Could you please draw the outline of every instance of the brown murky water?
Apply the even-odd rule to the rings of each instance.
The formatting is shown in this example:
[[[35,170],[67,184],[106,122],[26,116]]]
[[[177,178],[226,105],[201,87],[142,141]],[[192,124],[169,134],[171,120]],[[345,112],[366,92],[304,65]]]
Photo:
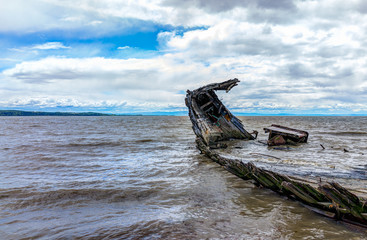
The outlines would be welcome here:
[[[366,233],[356,231],[342,224],[317,215],[298,203],[280,196],[268,190],[257,188],[251,183],[237,178],[203,156],[196,150],[189,117],[162,117],[127,116],[123,117],[0,117],[0,238],[9,239],[221,239],[367,239]],[[267,138],[262,129],[273,122],[310,131],[309,143],[303,146],[283,149],[268,148],[256,142],[232,142],[235,147],[231,152],[225,150],[222,154],[240,157],[245,161],[254,161],[256,165],[291,174],[313,177],[332,178],[366,190],[367,168],[367,117],[241,117],[247,130],[257,129],[260,133],[259,139]],[[278,158],[261,156],[256,153],[272,155]],[[327,148],[322,150],[320,143]]]

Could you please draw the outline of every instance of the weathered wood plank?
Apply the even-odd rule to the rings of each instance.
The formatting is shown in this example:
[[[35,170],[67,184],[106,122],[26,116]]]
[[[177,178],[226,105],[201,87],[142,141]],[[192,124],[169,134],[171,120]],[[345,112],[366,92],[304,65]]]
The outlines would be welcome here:
[[[306,205],[311,209],[325,216],[348,222],[348,223],[357,225],[361,227],[367,228],[367,200],[354,194],[337,183],[334,182],[330,183],[320,182],[317,188],[315,184],[305,183],[300,178],[294,179],[290,176],[284,175],[257,167],[251,162],[245,163],[237,159],[231,159],[223,157],[210,148],[198,137],[196,141],[198,149],[209,158],[221,165],[227,170],[233,174],[245,180],[252,180],[258,185],[271,190],[280,194],[301,202]]]

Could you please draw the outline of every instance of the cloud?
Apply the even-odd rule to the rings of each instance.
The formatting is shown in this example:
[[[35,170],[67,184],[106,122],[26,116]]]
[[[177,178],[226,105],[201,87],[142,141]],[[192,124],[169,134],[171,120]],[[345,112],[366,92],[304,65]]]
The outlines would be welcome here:
[[[13,88],[2,92],[2,103],[6,106],[4,98],[9,99],[7,106],[25,106],[29,103],[38,106],[72,106],[76,108],[82,108],[101,106],[106,102],[115,103],[109,106],[111,111],[117,112],[126,111],[157,111],[168,107],[172,110],[185,109],[183,101],[185,89],[194,89],[202,85],[237,77],[241,79],[242,83],[228,94],[220,94],[229,107],[242,112],[267,110],[277,111],[281,109],[289,111],[295,111],[315,109],[323,102],[330,106],[347,106],[353,109],[364,109],[360,105],[361,101],[367,100],[361,89],[366,89],[363,81],[359,80],[356,76],[363,73],[349,74],[348,70],[337,73],[352,79],[347,83],[343,83],[345,78],[334,75],[315,75],[311,69],[318,69],[313,65],[304,65],[297,63],[288,66],[290,75],[275,72],[271,77],[264,74],[271,71],[270,62],[261,61],[261,67],[256,60],[259,56],[250,56],[251,61],[245,57],[228,57],[223,65],[223,59],[212,59],[208,66],[197,62],[186,61],[186,56],[180,53],[163,55],[152,59],[128,59],[124,60],[116,59],[94,58],[82,59],[50,58],[29,62],[25,62],[3,72],[3,76]],[[22,96],[23,102],[7,96],[14,96],[14,92]],[[273,68],[278,70],[278,65]],[[348,102],[344,99],[349,97]],[[345,91],[346,86],[349,90]]]
[[[50,4],[42,1],[29,0],[31,1],[13,0],[15,1],[2,1],[0,11],[0,32],[8,32],[29,31],[33,31],[37,29],[43,29],[51,27],[49,24],[54,22],[55,18],[52,16],[55,12]]]
[[[3,85],[12,85],[12,89],[6,89],[0,86],[2,96],[1,101],[4,105],[14,106],[18,104],[22,106],[26,104],[11,96],[22,96],[23,101],[36,104],[33,99],[52,99],[45,101],[37,101],[37,105],[48,106],[53,100],[58,105],[65,99],[72,99],[76,100],[67,103],[76,107],[86,107],[88,102],[90,106],[95,106],[104,101],[117,102],[126,102],[126,106],[130,107],[130,112],[139,109],[143,111],[165,108],[170,105],[182,109],[183,105],[184,93],[178,93],[181,89],[185,90],[198,81],[200,74],[206,74],[206,70],[202,70],[197,64],[185,65],[178,64],[174,57],[170,57],[150,59],[130,59],[126,60],[98,58],[78,59],[72,59],[51,57],[40,60],[25,62],[18,64],[13,68],[2,72]]]
[[[164,5],[177,7],[184,8],[195,6],[195,7],[205,9],[206,11],[216,13],[221,12],[225,12],[231,10],[235,8],[247,8],[252,7],[250,8],[269,9],[287,9],[291,10],[295,9],[294,1],[288,0],[281,0],[277,1],[267,0],[250,0],[246,1],[238,0],[230,0],[226,1],[216,0],[214,1],[198,0],[181,1],[177,0],[165,0],[163,3]]]
[[[124,47],[119,47],[116,49],[121,50],[125,50],[130,48],[130,46],[122,46]]]
[[[164,23],[160,19],[165,18],[158,16],[163,14],[168,16],[169,9],[164,9],[155,4],[147,2],[142,4],[130,2],[109,0],[102,4],[97,1],[91,1],[87,0],[81,1],[77,4],[71,0],[60,1],[52,0],[32,0],[26,1],[18,0],[3,2],[0,11],[0,33],[24,33],[47,32],[63,34],[84,39],[93,36],[112,36],[119,34],[133,31],[137,32],[142,31],[151,31],[155,29],[155,24]]]
[[[195,88],[205,84],[237,77],[243,82],[229,94],[221,96],[232,107],[244,111],[248,109],[255,111],[263,109],[269,110],[310,111],[314,109],[350,109],[350,111],[366,109],[366,97],[367,30],[366,4],[362,1],[325,0],[320,1],[306,0],[293,1],[287,0],[211,1],[197,0],[179,1],[175,0],[153,1],[124,1],[108,0],[101,2],[90,0],[75,1],[39,0],[23,1],[15,0],[4,3],[0,11],[0,33],[4,35],[37,36],[52,35],[46,40],[17,45],[6,43],[9,49],[2,59],[19,59],[8,63],[1,69],[0,100],[4,106],[7,101],[15,106],[20,96],[25,96],[24,101],[39,106],[53,105],[82,107],[103,105],[115,107],[116,111],[128,107],[142,111],[168,108],[173,105],[177,109],[185,108],[183,102],[185,90]],[[150,41],[149,53],[141,53],[143,49],[133,43],[139,41]],[[124,36],[131,36],[131,42],[125,41]]]
[[[176,0],[154,1],[143,0],[139,1],[125,1],[107,0],[102,3],[91,0],[82,0],[75,5],[75,1],[69,0],[60,1],[54,0],[30,0],[25,2],[21,0],[14,0],[3,3],[0,12],[0,32],[13,31],[24,31],[31,32],[50,29],[69,30],[82,29],[90,33],[108,35],[123,31],[137,29],[144,31],[150,28],[149,23],[153,22],[157,24],[188,27],[199,26],[212,26],[224,20],[234,20],[232,21],[291,25],[297,23],[305,24],[310,19],[312,24],[325,26],[329,24],[334,25],[339,24],[346,19],[356,21],[365,13],[366,5],[363,1],[352,1],[346,5],[345,2],[339,0],[305,1],[280,0],[276,1],[268,0],[255,0],[241,1],[237,0],[221,1],[217,0],[213,1],[197,0],[180,1]]]
[[[42,50],[48,50],[63,49],[67,49],[71,47],[64,46],[61,42],[49,42],[42,44],[33,46],[32,48],[31,46],[31,49]]]

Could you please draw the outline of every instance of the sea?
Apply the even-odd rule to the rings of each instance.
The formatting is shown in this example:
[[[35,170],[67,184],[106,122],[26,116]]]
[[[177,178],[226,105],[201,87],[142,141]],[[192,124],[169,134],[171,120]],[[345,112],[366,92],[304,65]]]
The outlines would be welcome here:
[[[197,150],[190,120],[187,116],[96,116],[83,117],[41,116],[37,117],[0,117],[0,239],[309,239],[367,239],[365,231],[319,215],[297,202],[236,177],[203,155]],[[260,133],[256,141],[230,141],[227,149],[219,150],[221,154],[247,162],[251,161],[257,166],[285,174],[325,181],[333,180],[362,192],[367,191],[367,117],[273,116],[239,117],[248,131],[256,130]],[[260,142],[268,138],[263,128],[272,124],[279,124],[310,132],[308,143],[297,146],[268,147]]]

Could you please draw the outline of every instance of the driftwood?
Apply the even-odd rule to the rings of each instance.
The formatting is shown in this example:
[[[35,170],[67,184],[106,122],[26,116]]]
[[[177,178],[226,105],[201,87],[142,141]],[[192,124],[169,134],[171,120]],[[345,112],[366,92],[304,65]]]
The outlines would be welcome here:
[[[312,210],[327,217],[342,221],[359,226],[367,228],[367,199],[357,196],[353,193],[335,182],[325,182],[313,183],[307,181],[260,168],[256,167],[252,162],[245,163],[239,160],[226,158],[221,156],[209,147],[198,137],[196,143],[199,150],[213,161],[223,166],[226,170],[239,177],[245,180],[253,180],[256,185],[273,190],[275,192],[301,202],[307,206]]]

